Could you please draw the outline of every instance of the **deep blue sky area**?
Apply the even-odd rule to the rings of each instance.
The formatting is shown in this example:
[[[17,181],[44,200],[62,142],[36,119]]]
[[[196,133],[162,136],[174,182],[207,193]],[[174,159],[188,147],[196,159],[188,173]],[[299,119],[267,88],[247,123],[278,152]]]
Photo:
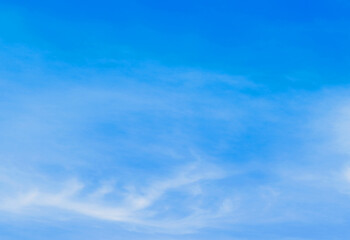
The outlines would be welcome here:
[[[73,59],[80,65],[92,59],[108,57],[141,61],[157,61],[168,65],[201,68],[238,75],[249,75],[256,81],[269,82],[270,87],[287,88],[317,88],[323,85],[345,84],[348,76],[347,69],[349,62],[348,32],[349,19],[348,14],[350,6],[344,1],[301,1],[154,1],[68,1],[52,1],[48,2],[36,1],[13,1],[3,5],[6,13],[12,16],[11,11],[18,11],[17,22],[23,29],[16,29],[15,23],[6,22],[4,27],[11,32],[3,36],[4,41],[25,43],[35,47],[49,50],[55,49],[54,57]]]
[[[49,238],[53,240],[101,239],[116,240],[210,240],[322,240],[350,238],[350,93],[350,3],[342,0],[326,1],[259,1],[255,0],[241,1],[181,1],[83,1],[79,0],[67,1],[0,1],[0,240],[40,240]]]

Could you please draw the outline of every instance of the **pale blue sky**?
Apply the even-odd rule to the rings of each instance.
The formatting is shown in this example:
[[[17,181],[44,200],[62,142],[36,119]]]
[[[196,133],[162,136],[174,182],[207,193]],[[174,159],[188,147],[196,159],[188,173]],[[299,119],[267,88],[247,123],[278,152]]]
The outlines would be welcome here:
[[[207,239],[240,240],[297,240],[348,239],[350,235],[350,130],[349,41],[350,5],[345,1],[210,1],[67,1],[0,1],[0,239],[8,240],[75,239],[146,240],[203,240]]]

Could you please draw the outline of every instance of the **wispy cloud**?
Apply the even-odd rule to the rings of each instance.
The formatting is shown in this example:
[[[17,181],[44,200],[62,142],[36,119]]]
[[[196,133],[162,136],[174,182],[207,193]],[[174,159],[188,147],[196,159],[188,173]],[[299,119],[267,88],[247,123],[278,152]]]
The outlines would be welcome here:
[[[175,217],[166,215],[161,217],[157,215],[162,214],[161,209],[154,205],[162,198],[166,198],[167,193],[172,190],[183,192],[185,197],[189,193],[183,189],[187,186],[195,184],[201,184],[206,181],[211,181],[224,177],[222,171],[212,169],[208,171],[206,168],[201,167],[199,163],[195,163],[180,170],[177,174],[170,178],[166,179],[160,179],[152,183],[148,186],[138,186],[131,192],[126,189],[122,199],[117,199],[118,204],[105,202],[103,198],[105,194],[112,194],[115,189],[111,187],[101,186],[95,191],[82,193],[85,186],[82,182],[75,180],[69,181],[64,184],[62,189],[47,191],[42,190],[39,186],[35,189],[28,189],[20,193],[14,193],[10,195],[2,194],[1,199],[1,210],[12,212],[16,214],[33,215],[39,214],[38,209],[45,208],[47,213],[52,209],[60,209],[75,214],[79,214],[98,219],[138,225],[141,227],[151,227],[160,231],[191,231],[195,228],[204,227],[210,219],[223,217],[230,212],[228,200],[218,198],[216,201],[223,203],[216,209],[201,209],[199,205],[184,215]],[[170,207],[174,209],[183,207],[182,202]],[[95,198],[97,193],[99,196],[98,200]]]

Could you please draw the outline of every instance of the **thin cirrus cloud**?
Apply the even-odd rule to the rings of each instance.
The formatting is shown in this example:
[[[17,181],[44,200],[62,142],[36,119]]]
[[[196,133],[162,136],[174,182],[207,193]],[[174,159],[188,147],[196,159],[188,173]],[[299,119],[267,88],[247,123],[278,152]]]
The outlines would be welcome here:
[[[174,190],[181,191],[182,188],[195,184],[199,184],[203,181],[208,181],[223,177],[222,174],[216,171],[208,172],[198,172],[199,168],[198,164],[193,164],[181,170],[180,173],[172,178],[160,180],[147,187],[140,192],[130,192],[124,193],[123,199],[119,200],[119,205],[115,206],[109,206],[109,204],[103,203],[103,195],[113,193],[113,188],[100,196],[99,201],[89,196],[91,193],[80,194],[85,185],[77,180],[69,181],[63,185],[63,188],[52,192],[44,192],[39,189],[29,190],[20,194],[6,196],[2,196],[2,205],[1,209],[4,211],[10,211],[16,214],[38,214],[35,209],[40,208],[44,208],[48,210],[52,208],[60,209],[67,212],[84,215],[88,217],[105,220],[151,227],[160,231],[191,231],[195,227],[202,227],[206,224],[207,218],[221,218],[223,208],[207,210],[197,208],[190,213],[185,218],[179,218],[165,220],[156,218],[158,209],[156,208],[151,211],[147,211],[169,191]],[[178,225],[187,219],[192,219],[191,223]],[[227,202],[223,201],[225,209],[228,210]],[[183,207],[180,205],[172,207]]]

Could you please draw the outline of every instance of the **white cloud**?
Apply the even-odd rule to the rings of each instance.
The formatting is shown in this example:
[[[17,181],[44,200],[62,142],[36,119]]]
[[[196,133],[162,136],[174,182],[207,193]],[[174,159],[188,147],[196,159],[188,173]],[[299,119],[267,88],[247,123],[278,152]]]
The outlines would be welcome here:
[[[17,193],[10,195],[2,194],[0,201],[2,211],[34,216],[43,212],[37,209],[46,209],[45,211],[50,212],[50,209],[60,209],[65,211],[66,213],[79,214],[98,219],[130,224],[141,227],[150,227],[155,231],[175,231],[179,232],[188,231],[192,231],[197,228],[204,227],[211,218],[219,218],[231,211],[231,202],[227,199],[223,199],[223,203],[217,208],[203,210],[198,205],[185,215],[175,218],[170,216],[158,217],[157,215],[162,213],[157,207],[150,208],[171,190],[183,191],[185,193],[182,188],[188,185],[199,184],[203,181],[210,181],[224,177],[223,172],[213,166],[208,170],[197,162],[182,169],[173,177],[166,179],[159,179],[150,185],[143,188],[135,188],[134,191],[125,193],[123,199],[119,199],[119,204],[105,202],[103,198],[108,193],[112,193],[114,190],[110,184],[101,186],[97,190],[83,194],[86,186],[81,182],[74,180],[66,182],[60,190],[54,191],[42,191],[39,186],[34,189],[29,189],[23,192]],[[177,206],[171,206],[174,208],[183,207],[181,203]]]

